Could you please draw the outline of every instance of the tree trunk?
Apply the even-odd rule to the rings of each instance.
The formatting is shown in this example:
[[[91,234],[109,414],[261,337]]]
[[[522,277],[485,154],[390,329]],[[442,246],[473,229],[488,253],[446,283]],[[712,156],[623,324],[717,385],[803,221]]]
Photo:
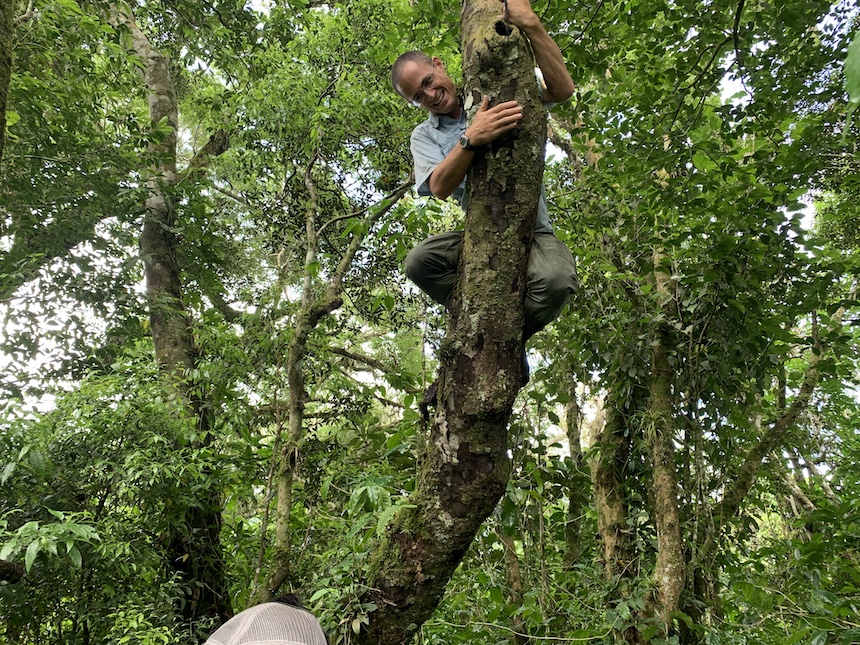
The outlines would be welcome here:
[[[623,597],[626,592],[626,581],[633,580],[639,574],[638,561],[631,539],[631,530],[627,523],[629,510],[626,473],[633,443],[633,431],[629,420],[631,415],[640,410],[643,404],[637,388],[631,388],[624,394],[610,393],[606,400],[606,421],[596,437],[596,443],[599,447],[589,461],[594,493],[594,502],[603,549],[602,557],[606,581],[613,583],[616,588],[616,596]],[[641,633],[633,626],[615,635],[617,640],[625,641],[632,645],[639,645],[642,641]]]
[[[582,411],[578,403],[576,387],[578,381],[570,377],[569,400],[565,407],[566,417],[566,431],[572,465],[571,474],[567,484],[568,492],[568,500],[567,521],[565,527],[565,547],[564,562],[567,567],[571,567],[579,561],[583,550],[582,542],[583,516],[588,505],[590,480],[581,444],[582,420]]]
[[[685,585],[685,563],[681,535],[678,502],[678,486],[673,443],[673,409],[671,387],[672,370],[668,360],[669,335],[662,327],[658,332],[652,352],[652,371],[647,416],[651,423],[644,435],[650,449],[652,476],[653,511],[657,534],[657,556],[653,575],[656,591],[654,614],[660,618],[668,630],[671,626],[670,614],[679,608],[681,593]]]
[[[520,607],[523,603],[524,586],[516,550],[516,542],[514,538],[506,534],[500,523],[496,529],[496,534],[502,544],[504,551],[506,579],[508,590],[508,604],[513,607]],[[512,619],[512,628],[514,632],[514,644],[519,645],[527,645],[533,641],[525,632],[526,626],[521,614],[516,614]]]
[[[671,613],[679,608],[681,594],[685,585],[686,568],[681,534],[678,501],[678,477],[676,472],[673,428],[675,415],[675,408],[672,396],[673,371],[668,358],[672,340],[665,323],[657,323],[652,344],[652,356],[651,375],[646,413],[649,424],[644,436],[650,452],[653,512],[657,535],[657,554],[653,576],[656,590],[652,612],[661,619],[667,631],[671,628]],[[669,317],[674,303],[669,276],[660,269],[660,252],[655,252],[654,257],[656,288],[663,309]]]
[[[193,341],[190,318],[182,298],[180,271],[175,254],[176,239],[172,231],[174,214],[170,191],[176,186],[176,135],[178,128],[178,109],[167,58],[153,48],[126,7],[111,6],[111,22],[128,34],[131,49],[142,59],[151,123],[170,129],[151,145],[149,151],[156,163],[148,172],[144,222],[140,242],[145,271],[146,287],[155,354],[166,378],[177,389],[175,404],[180,414],[192,416],[196,422],[201,443],[210,441],[212,428],[211,406],[189,394],[188,373],[196,365],[197,352]],[[232,615],[220,543],[221,511],[220,485],[216,479],[204,471],[205,483],[198,482],[195,488],[206,492],[186,509],[167,539],[168,559],[171,568],[179,574],[185,595],[178,601],[178,608],[191,633],[195,633],[199,622],[206,619],[225,620]]]
[[[469,201],[459,280],[451,299],[447,336],[440,350],[438,405],[410,506],[396,515],[374,554],[370,568],[365,599],[378,607],[357,639],[362,644],[401,645],[408,643],[437,606],[448,582],[485,518],[490,514],[503,493],[510,473],[507,426],[520,382],[520,357],[523,345],[525,268],[542,182],[547,117],[534,82],[534,65],[527,40],[517,30],[508,38],[497,31],[499,0],[466,0],[462,18],[462,44],[467,106],[475,110],[486,93],[496,101],[515,99],[525,107],[521,126],[476,154],[468,176]]]
[[[301,308],[297,316],[286,367],[289,392],[288,435],[281,443],[276,470],[276,504],[275,539],[273,559],[266,585],[253,591],[253,603],[264,602],[274,597],[285,582],[290,579],[292,564],[291,513],[293,501],[293,485],[296,475],[296,459],[304,434],[304,417],[307,392],[304,379],[303,366],[308,340],[322,319],[340,307],[342,303],[343,280],[367,234],[398,202],[411,187],[408,183],[401,186],[367,210],[363,232],[354,234],[333,274],[319,295],[315,286],[313,265],[317,262],[318,247],[317,240],[325,224],[317,228],[317,222],[320,215],[313,169],[318,156],[314,155],[305,171],[305,183],[308,193],[305,227],[305,260]]]
[[[632,555],[630,551],[629,531],[627,525],[628,506],[626,497],[624,472],[630,452],[632,438],[623,415],[616,405],[608,397],[607,402],[608,410],[605,423],[597,435],[596,442],[599,447],[589,462],[594,493],[594,502],[598,520],[598,531],[601,537],[603,549],[602,560],[607,581],[624,573],[631,574]]]
[[[13,14],[16,3],[12,0],[1,0],[0,5],[0,164],[2,161],[5,144],[6,112],[8,92],[10,82],[12,65],[12,42],[14,18]]]

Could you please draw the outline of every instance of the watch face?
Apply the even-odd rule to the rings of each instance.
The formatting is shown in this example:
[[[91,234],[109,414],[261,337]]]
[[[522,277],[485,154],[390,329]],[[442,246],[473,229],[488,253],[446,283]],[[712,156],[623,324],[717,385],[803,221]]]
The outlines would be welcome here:
[[[469,145],[469,140],[467,136],[464,135],[460,137],[459,142],[461,146],[462,147],[468,149]]]

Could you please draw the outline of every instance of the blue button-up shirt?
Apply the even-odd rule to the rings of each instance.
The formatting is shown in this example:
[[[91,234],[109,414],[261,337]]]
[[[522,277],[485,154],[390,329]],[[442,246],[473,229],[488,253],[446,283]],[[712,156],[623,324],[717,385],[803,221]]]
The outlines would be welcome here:
[[[437,166],[459,142],[467,127],[466,114],[465,110],[461,110],[460,118],[456,119],[443,115],[430,114],[427,119],[414,129],[411,136],[411,149],[414,161],[416,188],[419,194],[425,196],[432,195],[429,185],[429,178]],[[548,214],[545,192],[542,187],[536,220],[535,232],[552,232]],[[467,198],[464,179],[452,194],[465,211],[467,205]]]

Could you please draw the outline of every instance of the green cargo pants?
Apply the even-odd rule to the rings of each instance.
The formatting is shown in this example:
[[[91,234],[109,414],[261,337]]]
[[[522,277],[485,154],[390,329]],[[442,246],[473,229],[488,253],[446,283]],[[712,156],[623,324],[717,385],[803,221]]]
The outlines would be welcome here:
[[[525,336],[529,337],[550,323],[560,314],[570,295],[578,289],[574,258],[569,249],[550,232],[535,232],[528,263],[525,306]],[[407,277],[439,304],[446,305],[456,283],[459,258],[463,244],[463,231],[453,231],[428,237],[409,253],[405,261],[405,270]]]

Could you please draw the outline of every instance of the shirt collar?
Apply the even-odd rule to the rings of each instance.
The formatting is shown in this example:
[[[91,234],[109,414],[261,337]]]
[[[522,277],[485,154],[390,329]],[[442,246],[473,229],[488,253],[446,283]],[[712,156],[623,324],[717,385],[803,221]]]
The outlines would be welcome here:
[[[461,107],[460,119],[455,119],[445,115],[440,115],[429,113],[428,120],[434,129],[439,129],[441,125],[451,123],[460,123],[466,120],[465,108],[463,110],[463,95],[461,91],[458,95],[459,103]]]

